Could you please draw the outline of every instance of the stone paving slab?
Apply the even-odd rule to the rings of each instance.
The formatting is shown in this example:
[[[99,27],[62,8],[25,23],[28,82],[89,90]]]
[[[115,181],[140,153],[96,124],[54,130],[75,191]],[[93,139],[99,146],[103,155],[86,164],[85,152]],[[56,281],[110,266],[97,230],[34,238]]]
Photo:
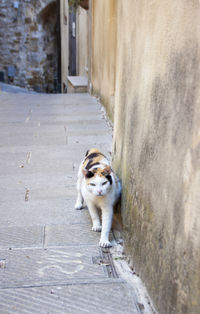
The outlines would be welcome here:
[[[0,222],[0,226],[11,227],[18,226],[23,227],[37,225],[43,226],[47,224],[68,224],[76,222],[77,223],[87,223],[90,229],[91,220],[87,209],[79,210],[81,211],[74,210],[75,201],[73,200],[51,199],[53,200],[37,200],[30,202],[20,201],[16,202],[11,200],[0,204],[0,211],[2,214]]]
[[[9,249],[19,247],[19,248],[28,247],[43,247],[44,228],[40,226],[29,226],[31,227],[26,227],[22,228],[18,227],[0,227],[0,250],[3,249]],[[0,260],[1,258],[1,252],[0,254]]]
[[[44,176],[50,174],[55,176],[55,173],[59,173],[61,177],[65,173],[66,181],[70,177],[73,179],[69,181],[76,182],[77,178],[77,174],[79,165],[79,162],[74,162],[66,159],[62,161],[59,159],[52,160],[43,158],[41,158],[41,161],[36,159],[35,162],[32,158],[32,164],[27,164],[26,155],[24,154],[19,155],[19,159],[11,160],[4,158],[6,154],[0,154],[0,158],[1,160],[0,165],[1,169],[0,176],[4,176],[8,175],[11,176],[18,173],[19,177],[29,175],[36,173],[40,173]],[[33,156],[30,151],[27,155],[30,153],[31,156]],[[9,158],[9,153],[7,155]]]
[[[0,290],[1,308],[2,313],[7,314],[16,313],[20,314],[29,313],[35,314],[42,313],[57,314],[70,313],[75,314],[79,313],[84,314],[88,313],[90,314],[94,313],[103,314],[133,314],[140,313],[138,306],[126,284],[120,283],[116,284],[112,282],[105,284],[105,280],[103,284],[80,284],[64,286],[54,286],[20,289],[9,289],[9,295],[7,290]]]
[[[0,153],[0,160],[1,158],[0,164],[1,170],[0,175],[13,175],[17,174],[20,176],[26,176],[27,174],[42,173],[43,175],[59,173],[66,176],[70,174],[75,181],[77,179],[77,175],[79,164],[80,163],[68,158],[56,158],[56,149],[51,153],[54,154],[54,158],[51,158],[52,156],[48,156],[48,154],[42,155],[38,155],[40,154],[28,149],[26,153],[21,153],[17,154],[9,153]]]
[[[68,124],[66,121],[65,126],[52,123],[48,120],[43,124],[39,123],[35,123],[31,120],[28,125],[24,124],[18,124],[14,126],[10,124],[11,125],[3,124],[1,127],[1,141],[5,137],[12,137],[13,134],[21,136],[25,133],[31,138],[31,136],[41,136],[46,137],[49,133],[52,136],[56,135],[59,133],[64,135],[73,136],[85,135],[86,136],[104,135],[108,135],[108,130],[105,129],[105,124],[100,120],[95,120],[95,124],[96,126],[94,130],[94,123],[89,122],[81,124],[70,120]]]
[[[91,135],[85,136],[68,136],[68,140],[69,144],[76,143],[81,143],[85,141],[87,141],[88,147],[99,147],[99,145],[103,143],[106,144],[110,144],[112,137],[107,134],[107,136],[103,135],[89,136]]]
[[[72,247],[62,248],[34,249],[15,249],[8,251],[0,250],[1,260],[5,260],[5,267],[0,269],[0,273],[1,279],[0,284],[0,288],[13,287],[22,287],[25,285],[33,286],[39,282],[41,283],[46,281],[50,284],[51,282],[60,281],[60,283],[76,278],[76,279],[80,278],[85,279],[92,278],[92,279],[101,277],[102,278],[108,277],[105,272],[102,265],[94,264],[93,261],[93,257],[100,256],[100,252],[97,246],[76,246]]]
[[[62,172],[58,172],[40,173],[41,172],[29,173],[23,174],[23,168],[20,175],[17,171],[17,176],[13,174],[11,175],[1,175],[0,178],[0,189],[3,189],[9,193],[9,191],[16,189],[16,191],[20,191],[27,188],[31,191],[31,189],[35,189],[40,188],[50,189],[55,187],[64,188],[62,187],[67,187],[71,185],[73,185],[75,191],[75,183],[77,178],[77,174],[76,172],[76,176],[74,172],[69,175],[66,170],[66,175]],[[72,169],[71,173],[74,170]]]
[[[34,145],[40,145],[44,144],[45,146],[50,145],[62,145],[66,144],[66,136],[63,130],[62,134],[59,130],[58,132],[49,133],[45,134],[41,134],[41,132],[31,133],[30,134],[26,131],[23,132],[21,129],[21,133],[15,133],[15,129],[13,127],[13,132],[12,134],[6,133],[8,134],[3,134],[3,132],[0,136],[0,146],[9,146],[16,145],[16,143],[19,147],[21,145],[25,146]]]
[[[67,114],[62,114],[53,116],[46,114],[48,115],[41,115],[39,112],[37,115],[33,115],[31,116],[31,120],[32,122],[37,121],[35,122],[40,122],[40,125],[44,123],[45,122],[51,122],[52,125],[60,123],[63,125],[67,125],[68,121],[71,122],[75,122],[80,121],[81,124],[83,120],[85,123],[89,123],[90,121],[94,119],[96,121],[101,121],[102,117],[99,116],[99,114],[94,114],[92,115],[85,113],[85,115],[83,116],[79,114],[74,113],[73,115]],[[18,117],[18,120],[15,119],[15,117],[8,117],[7,119],[8,123],[10,121],[22,121],[22,118]],[[0,121],[1,123],[1,119],[0,117]]]
[[[44,106],[49,107],[53,105],[57,105],[61,106],[64,105],[85,104],[92,104],[97,105],[97,101],[95,97],[93,97],[90,95],[85,93],[77,95],[71,94],[50,94],[52,95],[47,94],[37,93],[33,95],[29,94],[25,95],[20,93],[16,96],[15,94],[9,93],[10,94],[5,93],[5,94],[1,93],[0,95],[4,107],[7,103],[11,105],[25,104],[30,106],[31,105],[36,105],[36,106],[41,104]]]
[[[74,200],[74,204],[75,203],[76,197],[76,189],[75,184],[63,187],[47,188],[49,189],[44,188],[32,189],[30,192],[30,199],[33,200],[46,200],[47,198],[53,200],[57,199],[68,200]]]
[[[20,93],[31,94],[35,94],[35,92],[33,91],[28,91],[27,89],[11,85],[1,82],[0,83],[0,93],[1,91],[5,92]]]
[[[13,179],[13,182],[6,179],[2,176],[0,176],[0,180],[2,183],[0,186],[1,200],[0,207],[5,205],[6,201],[8,205],[11,200],[16,202],[16,209],[18,206],[17,202],[20,202],[20,205],[27,207],[27,205],[22,202],[31,202],[37,200],[45,200],[49,199],[49,201],[54,199],[67,200],[71,199],[75,202],[77,193],[76,190],[75,179],[73,182],[69,176],[66,180],[61,177],[60,181],[55,180],[55,186],[53,185],[53,181],[55,176],[55,172],[50,176],[45,176],[43,177],[48,178],[52,181],[45,183],[34,181],[26,181],[25,175],[21,176],[19,174],[19,181],[17,181],[15,186],[15,182]],[[9,182],[9,185],[5,185]],[[56,186],[56,181],[58,183]]]
[[[51,125],[59,125],[61,124],[69,127],[70,128],[76,127],[80,129],[87,129],[92,128],[92,127],[96,129],[96,127],[101,129],[102,131],[105,127],[107,128],[105,120],[99,119],[98,120],[94,119],[90,120],[86,120],[82,118],[82,119],[77,120],[73,120],[63,121],[62,120],[58,121],[54,121]],[[47,126],[51,123],[48,121],[44,121],[40,123],[42,124],[40,125],[47,125]],[[33,121],[30,121],[30,126],[32,122]]]
[[[0,250],[3,249],[23,248],[34,247],[48,248],[50,247],[86,245],[94,245],[98,246],[98,244],[100,237],[100,233],[92,231],[92,225],[90,222],[86,223],[85,217],[82,217],[82,221],[78,223],[79,222],[68,224],[61,224],[63,225],[56,224],[41,226],[15,227],[0,227]],[[111,242],[113,237],[111,232],[110,237]]]
[[[92,224],[79,224],[75,223],[77,224],[59,225],[50,225],[45,227],[45,247],[56,246],[61,246],[86,245],[98,245],[98,243],[100,239],[100,232],[93,232],[92,229]],[[112,235],[110,235],[110,240],[112,240]]]
[[[5,125],[5,124],[1,126],[1,137],[2,135],[7,136],[11,136],[14,134],[13,133],[20,136],[21,135],[25,134],[25,133],[29,135],[38,135],[38,134],[42,135],[42,134],[46,135],[50,133],[53,137],[53,134],[58,133],[60,133],[61,136],[63,132],[64,133],[64,128],[63,126],[53,125],[48,126],[44,125],[44,126],[39,125],[31,126],[29,125],[29,121],[24,121],[24,123],[19,125],[18,124],[14,126],[9,125]]]
[[[99,104],[91,103],[79,103],[81,102],[74,104],[63,104],[65,103],[57,104],[52,104],[49,106],[49,110],[47,110],[47,107],[41,103],[36,105],[34,104],[30,106],[29,107],[33,116],[39,114],[40,112],[41,116],[45,116],[45,112],[47,116],[57,116],[63,114],[68,115],[72,115],[76,114],[81,115],[83,114],[83,118],[86,114],[90,114],[98,116],[98,120],[101,116],[97,114],[101,111],[101,108]]]
[[[76,181],[78,168],[82,157],[85,155],[86,149],[87,148],[83,149],[84,154],[80,154],[80,151],[74,150],[70,151],[63,148],[63,146],[54,146],[53,149],[50,146],[42,147],[29,146],[25,147],[23,146],[21,150],[17,147],[13,146],[12,150],[9,146],[6,151],[5,146],[0,148],[0,175],[6,174],[7,175],[11,174],[15,175],[16,173],[20,175],[39,172],[44,173],[55,173],[59,172],[65,175],[69,174],[69,173],[73,174],[74,181],[75,179]]]
[[[25,160],[26,158],[26,154],[30,152],[40,156],[44,154],[50,155],[54,156],[54,154],[58,153],[60,158],[61,158],[61,162],[65,159],[70,160],[70,159],[76,162],[80,163],[82,159],[83,159],[88,148],[88,145],[86,141],[82,142],[84,143],[75,144],[55,145],[50,146],[40,145],[34,146],[36,145],[29,145],[28,149],[27,150],[27,146],[20,145],[20,146],[13,145],[12,147],[0,147],[0,154],[3,153],[13,154],[13,158],[15,158],[15,154],[18,154],[23,153],[24,155]],[[107,144],[101,143],[100,146],[103,153],[109,156],[109,155],[111,151],[111,143]],[[82,129],[81,128],[80,131],[80,135],[82,131]],[[107,128],[106,133],[108,133],[108,129]],[[85,129],[85,126],[83,126],[83,129]],[[108,149],[109,146],[109,151]]]
[[[18,114],[20,113],[13,114],[14,113],[7,115],[6,113],[3,117],[3,115],[0,115],[0,121],[1,125],[4,125],[8,123],[12,123],[13,125],[15,124],[19,124],[24,123],[27,117],[27,115],[25,114]]]

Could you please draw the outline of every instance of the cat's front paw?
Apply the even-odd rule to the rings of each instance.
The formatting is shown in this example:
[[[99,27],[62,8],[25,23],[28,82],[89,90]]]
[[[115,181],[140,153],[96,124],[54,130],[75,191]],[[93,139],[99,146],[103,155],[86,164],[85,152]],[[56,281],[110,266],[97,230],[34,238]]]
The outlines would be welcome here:
[[[101,247],[107,248],[112,247],[112,246],[111,242],[107,240],[105,242],[104,240],[100,240],[99,245]]]
[[[83,205],[79,203],[76,203],[75,206],[76,211],[77,210],[81,210],[83,207]]]
[[[97,232],[101,232],[102,227],[100,225],[98,226],[94,226],[92,227],[92,231]]]

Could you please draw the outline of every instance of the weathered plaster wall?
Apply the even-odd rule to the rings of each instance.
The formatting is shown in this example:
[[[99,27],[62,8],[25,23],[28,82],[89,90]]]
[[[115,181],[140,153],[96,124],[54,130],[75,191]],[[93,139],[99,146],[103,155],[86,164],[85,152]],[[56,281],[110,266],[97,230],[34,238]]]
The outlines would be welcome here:
[[[101,97],[101,101],[105,104],[108,113],[111,118],[113,117],[113,110],[115,90],[115,72],[116,50],[116,8],[117,0],[103,0],[99,1],[97,0],[93,0],[92,5],[92,63],[91,67],[92,85],[92,89],[93,93]]]
[[[87,77],[88,73],[88,11],[84,9],[79,6],[77,10],[77,45],[78,49],[77,58],[77,75]]]
[[[93,0],[93,25],[92,81],[94,92],[99,94],[109,113],[114,110],[110,99],[110,77],[114,77],[113,65],[114,45],[108,29],[112,10],[116,4],[117,29],[116,66],[116,77],[114,111],[114,140],[113,146],[114,166],[121,177],[123,186],[122,203],[122,212],[124,228],[125,249],[133,266],[143,279],[160,314],[195,314],[200,313],[200,170],[200,7],[200,1],[162,0],[142,1],[97,1]]]
[[[126,251],[136,269],[144,280],[160,314],[175,314],[182,313],[195,314],[200,312],[200,197],[199,189],[200,185],[200,22],[200,1],[136,1],[128,0],[118,1],[117,66],[114,129],[114,163],[122,177],[123,187],[122,210]]]
[[[32,0],[20,1],[2,0],[0,4],[0,71],[4,73],[4,78],[6,82],[12,82],[17,85],[33,89],[37,91],[50,92],[54,92],[55,90],[57,72],[56,49],[56,2],[51,0]],[[15,70],[14,77],[15,78],[11,79],[8,76],[8,66],[13,66]],[[18,2],[18,7],[14,7],[14,2]]]

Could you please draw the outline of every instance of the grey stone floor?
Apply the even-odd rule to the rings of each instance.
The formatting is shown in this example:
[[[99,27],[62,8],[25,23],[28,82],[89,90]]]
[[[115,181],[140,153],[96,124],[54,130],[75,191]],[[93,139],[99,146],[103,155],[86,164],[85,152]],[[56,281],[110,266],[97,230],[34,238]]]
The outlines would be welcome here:
[[[87,149],[91,147],[99,147],[106,155],[110,155],[112,137],[111,130],[102,115],[101,108],[94,97],[87,94],[78,94],[52,95],[20,93],[0,92],[0,264],[0,313],[96,313],[143,313],[139,305],[134,291],[124,279],[116,275],[109,250],[102,250],[98,247],[99,233],[91,232],[91,224],[87,208],[80,211],[74,210],[76,191],[75,185],[78,167]]]
[[[12,84],[8,84],[1,82],[0,83],[0,91],[14,93],[24,93],[28,94],[26,93],[31,94],[29,93],[33,94],[32,93],[36,94],[35,93],[34,91],[28,91],[27,89],[16,86]]]

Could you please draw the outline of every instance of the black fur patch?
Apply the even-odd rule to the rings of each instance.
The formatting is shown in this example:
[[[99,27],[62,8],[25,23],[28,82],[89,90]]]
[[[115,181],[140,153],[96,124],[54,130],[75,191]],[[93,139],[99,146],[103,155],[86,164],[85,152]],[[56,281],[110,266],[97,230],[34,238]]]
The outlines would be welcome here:
[[[89,150],[87,150],[85,157],[87,157],[87,156],[89,152]]]
[[[93,163],[91,162],[94,160],[90,160],[86,166],[86,167],[84,168],[88,170],[94,166],[101,164],[99,162]]]
[[[86,178],[90,178],[94,176],[94,175],[95,174],[90,171],[88,171],[86,175]]]
[[[88,159],[92,159],[100,155],[102,153],[92,153],[87,156]]]
[[[112,185],[112,177],[109,175],[106,176],[107,180],[111,183],[109,184]]]
[[[89,160],[89,161],[85,167],[86,170],[88,170],[92,167],[91,166],[93,160]]]

